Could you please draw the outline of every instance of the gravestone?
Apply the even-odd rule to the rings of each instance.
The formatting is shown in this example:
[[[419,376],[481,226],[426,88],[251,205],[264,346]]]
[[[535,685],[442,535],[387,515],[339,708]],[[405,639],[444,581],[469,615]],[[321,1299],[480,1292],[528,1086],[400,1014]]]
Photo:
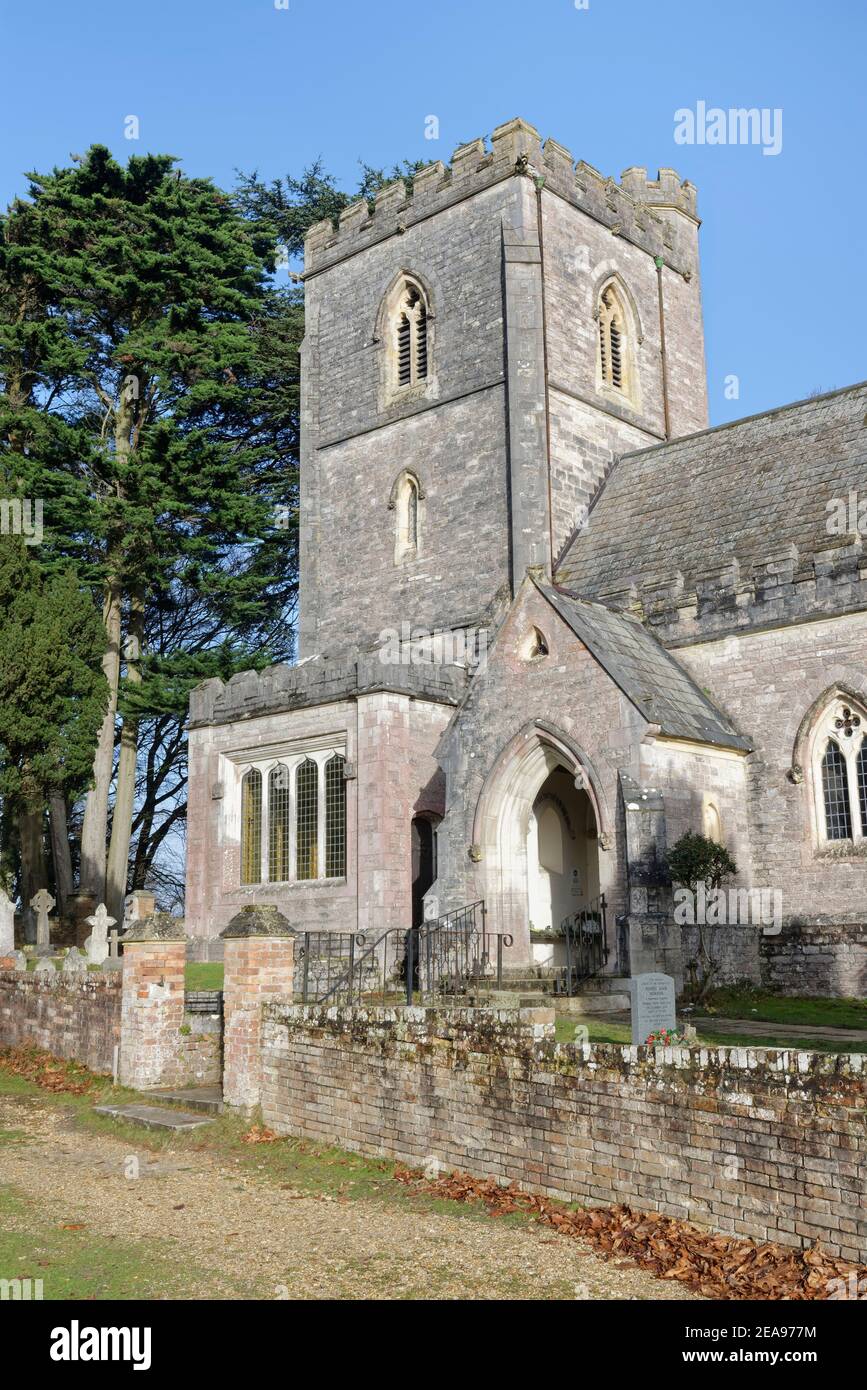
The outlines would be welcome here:
[[[675,982],[672,976],[659,973],[645,973],[632,978],[630,982],[631,996],[632,1044],[644,1045],[649,1035],[662,1029],[674,1030],[676,1025]]]
[[[4,890],[0,887],[0,957],[10,955],[14,950],[14,905]]]
[[[71,947],[63,961],[62,972],[65,975],[77,975],[86,974],[88,965],[87,957],[82,954],[76,947]]]
[[[45,973],[56,973],[56,967],[54,961],[49,957],[42,957],[37,962],[34,972],[34,974]]]
[[[11,953],[11,958],[13,961],[12,969],[19,971],[27,971],[27,958],[25,954],[22,950],[17,950]]]
[[[49,914],[55,905],[55,901],[47,889],[42,888],[30,899],[30,907],[37,913],[36,934],[36,947],[38,955],[50,952],[50,939]]]
[[[122,969],[122,962],[119,952],[119,946],[120,934],[116,927],[108,936],[109,955],[102,961],[101,968],[103,972]]]
[[[84,943],[89,963],[101,966],[109,954],[108,937],[108,929],[116,924],[116,919],[110,917],[104,904],[100,904],[93,915],[87,918],[87,922],[93,929],[91,934]]]

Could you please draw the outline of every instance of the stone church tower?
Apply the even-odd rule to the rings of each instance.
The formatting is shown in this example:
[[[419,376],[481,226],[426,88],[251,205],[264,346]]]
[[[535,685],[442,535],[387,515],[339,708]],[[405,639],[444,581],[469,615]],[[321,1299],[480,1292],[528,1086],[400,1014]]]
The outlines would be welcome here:
[[[815,993],[867,993],[867,757],[867,572],[857,528],[829,535],[828,505],[867,485],[864,386],[708,430],[695,189],[665,168],[654,181],[634,167],[612,182],[518,119],[419,172],[409,191],[401,180],[309,232],[305,247],[301,489],[301,616],[298,664],[206,683],[191,695],[187,923],[203,950],[244,903],[275,902],[297,929],[381,934],[483,900],[490,929],[510,934],[516,969],[559,970],[565,919],[605,929],[597,983],[656,968],[683,980],[696,953],[696,927],[675,920],[666,849],[688,830],[724,843],[736,862],[740,909],[759,891],[775,895],[774,922],[725,922],[718,931],[721,979],[749,978]]]
[[[345,651],[405,622],[429,629],[481,624],[516,592],[529,566],[549,574],[617,455],[707,426],[707,413],[694,189],[669,169],[649,183],[643,169],[629,169],[618,186],[550,140],[543,147],[534,128],[516,119],[494,131],[489,152],[480,139],[457,149],[449,170],[437,162],[416,175],[410,197],[400,182],[381,191],[372,216],[363,202],[345,210],[336,233],[329,222],[313,228],[306,242],[302,494],[301,656]],[[427,328],[423,370],[400,376],[398,340],[401,300],[415,295]],[[601,362],[599,314],[609,314],[608,300],[619,322],[619,354],[614,362]],[[414,537],[401,543],[407,487],[413,489]]]

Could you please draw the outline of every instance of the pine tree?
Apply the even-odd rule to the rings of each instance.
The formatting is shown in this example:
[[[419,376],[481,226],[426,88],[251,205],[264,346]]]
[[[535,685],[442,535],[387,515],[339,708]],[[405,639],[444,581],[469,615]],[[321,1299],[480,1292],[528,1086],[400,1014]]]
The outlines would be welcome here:
[[[79,795],[87,787],[91,773],[94,741],[107,703],[107,685],[99,667],[105,636],[90,593],[81,586],[72,571],[59,569],[45,576],[20,535],[0,536],[0,797],[2,801],[2,842],[5,850],[17,831],[21,856],[22,899],[26,910],[30,893],[43,885],[39,855],[43,809],[54,795],[64,802]],[[36,826],[36,834],[22,833],[22,826]]]
[[[133,157],[124,169],[97,145],[74,167],[31,176],[29,199],[15,202],[4,221],[0,265],[0,302],[5,309],[0,439],[8,467],[28,496],[44,498],[48,536],[43,565],[74,556],[101,592],[105,636],[102,663],[110,697],[98,740],[82,833],[81,880],[117,913],[125,890],[136,777],[139,713],[123,700],[122,667],[127,688],[141,684],[148,619],[153,608],[196,594],[207,602],[215,633],[261,634],[263,618],[275,625],[295,592],[294,554],[274,521],[277,501],[292,505],[294,479],[273,456],[274,428],[263,423],[258,322],[269,317],[266,275],[274,260],[274,234],[237,212],[229,198],[208,180],[183,177],[170,156]],[[112,834],[106,873],[106,836],[118,709],[122,717]],[[24,303],[38,325],[24,333],[16,326]]]

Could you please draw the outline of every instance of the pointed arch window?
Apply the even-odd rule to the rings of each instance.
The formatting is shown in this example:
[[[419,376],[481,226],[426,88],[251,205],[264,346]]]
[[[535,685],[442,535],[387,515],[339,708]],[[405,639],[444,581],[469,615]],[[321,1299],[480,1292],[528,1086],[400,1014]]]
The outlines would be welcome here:
[[[389,500],[389,508],[395,512],[395,535],[394,564],[417,558],[420,553],[424,494],[417,478],[412,472],[403,471],[393,485]]]
[[[318,875],[318,770],[315,761],[307,757],[299,766],[296,773],[296,875],[298,880],[315,879]]]
[[[344,757],[336,753],[327,762],[325,768],[325,877],[343,877],[346,871],[346,789],[344,775]]]
[[[850,704],[838,699],[825,712],[816,727],[813,746],[813,787],[819,842],[829,844],[860,841],[867,837],[867,716],[863,715]]]
[[[604,389],[620,393],[634,403],[637,385],[633,346],[636,335],[627,298],[615,280],[611,280],[601,289],[595,311],[597,323],[597,376],[599,385]]]
[[[261,882],[262,818],[262,775],[258,769],[250,769],[243,776],[241,786],[241,884],[255,884]]]
[[[288,880],[290,873],[290,838],[291,832],[290,809],[290,777],[288,767],[279,763],[269,772],[268,787],[268,816],[269,840],[268,879],[272,882],[282,882]]]
[[[387,310],[392,347],[391,357],[394,389],[401,390],[425,385],[429,379],[430,363],[430,310],[424,290],[418,282],[409,276],[404,276],[392,292],[387,303]]]
[[[826,835],[829,840],[851,839],[852,835],[852,819],[845,759],[838,745],[833,739],[829,739],[822,759],[821,770]]]

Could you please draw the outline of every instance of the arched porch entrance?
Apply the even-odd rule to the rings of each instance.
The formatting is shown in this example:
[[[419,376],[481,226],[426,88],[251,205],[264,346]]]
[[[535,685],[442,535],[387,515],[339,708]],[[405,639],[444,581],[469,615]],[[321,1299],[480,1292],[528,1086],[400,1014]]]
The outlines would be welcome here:
[[[510,954],[514,964],[546,963],[557,954],[540,938],[557,932],[565,918],[590,910],[601,894],[610,890],[611,856],[601,848],[611,840],[607,804],[589,759],[565,734],[536,722],[522,730],[501,753],[484,786],[476,813],[474,839],[479,849],[489,927],[512,934],[514,944]]]

